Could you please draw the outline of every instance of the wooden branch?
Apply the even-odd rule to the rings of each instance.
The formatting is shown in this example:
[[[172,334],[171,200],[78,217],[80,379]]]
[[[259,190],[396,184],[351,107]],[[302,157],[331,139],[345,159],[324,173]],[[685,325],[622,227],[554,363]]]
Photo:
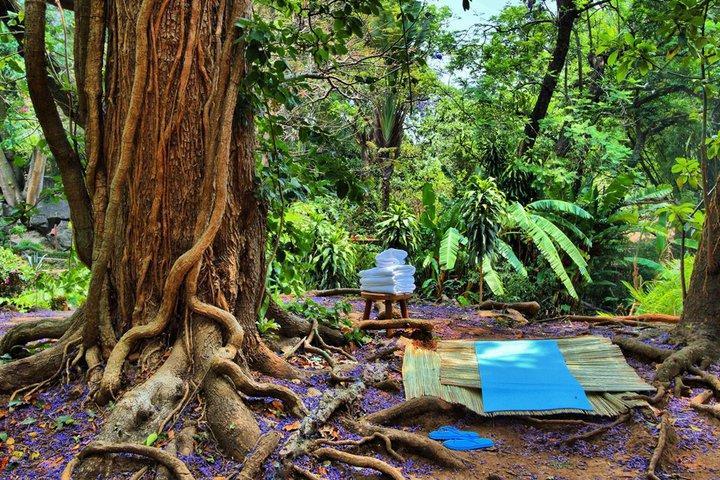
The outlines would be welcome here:
[[[252,453],[246,458],[241,471],[238,476],[238,480],[255,480],[261,472],[262,466],[265,461],[277,447],[283,435],[277,431],[270,431],[260,437]]]
[[[185,464],[178,458],[158,448],[143,445],[127,443],[120,443],[114,444],[102,442],[96,442],[90,444],[74,459],[67,465],[61,476],[61,480],[71,480],[73,470],[78,461],[90,456],[109,454],[130,454],[145,457],[163,465],[174,474],[175,478],[179,480],[194,480],[193,476],[190,472]]]
[[[668,443],[669,431],[671,427],[670,416],[666,413],[664,413],[661,418],[659,436],[657,445],[655,448],[648,467],[647,474],[647,478],[650,480],[660,480],[655,472],[658,464],[661,458],[667,443]]]
[[[388,476],[394,480],[406,480],[400,470],[390,465],[383,461],[372,457],[352,454],[331,448],[323,447],[312,452],[312,455],[322,459],[336,460],[350,465],[365,468],[370,468],[378,471]]]
[[[540,309],[540,304],[534,301],[526,302],[506,303],[488,300],[474,306],[474,307],[481,310],[503,310],[512,309],[517,311],[530,318],[536,316]]]
[[[48,83],[45,50],[45,38],[46,4],[43,0],[28,0],[25,5],[26,11],[25,20],[26,34],[25,38],[27,83],[31,101],[49,147],[54,156],[61,174],[64,189],[70,209],[74,230],[76,246],[79,258],[88,266],[92,261],[93,239],[93,222],[90,198],[85,186],[83,169],[78,156],[68,139]]]
[[[628,325],[636,325],[640,323],[656,323],[676,324],[680,321],[680,316],[661,314],[639,314],[641,315],[621,316],[593,316],[571,315],[560,317],[566,320],[580,322],[611,322],[622,323]]]
[[[296,337],[304,337],[310,334],[312,329],[312,325],[309,321],[282,308],[278,303],[271,299],[266,312],[266,317],[276,321],[280,326],[279,334],[285,337],[291,338]],[[328,327],[324,325],[318,325],[318,332],[325,342],[331,345],[336,346],[344,345],[346,342],[344,335],[339,330]]]
[[[364,320],[356,323],[356,327],[361,330],[375,330],[398,329],[416,329],[428,332],[433,331],[433,322],[425,320],[407,319],[393,319],[391,320]]]

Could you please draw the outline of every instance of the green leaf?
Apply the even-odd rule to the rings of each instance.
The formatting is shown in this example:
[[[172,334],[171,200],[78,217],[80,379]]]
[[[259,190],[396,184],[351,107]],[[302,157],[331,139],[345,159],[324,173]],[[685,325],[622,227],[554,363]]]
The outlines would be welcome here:
[[[152,446],[158,439],[158,435],[156,432],[152,432],[154,433],[149,434],[145,441],[145,445],[148,446]]]
[[[483,275],[484,280],[492,292],[496,295],[504,295],[504,286],[500,277],[493,267],[490,259],[488,255],[484,256],[482,261]]]
[[[556,213],[567,213],[583,219],[592,219],[592,215],[581,207],[574,203],[553,199],[546,199],[540,200],[527,204],[525,208],[536,211],[546,211]]]
[[[511,247],[501,239],[497,239],[495,245],[495,252],[504,258],[515,271],[524,277],[527,277],[527,271],[524,265],[515,254]]]
[[[577,293],[562,263],[561,259],[553,242],[544,230],[531,219],[523,207],[519,203],[515,202],[510,208],[508,212],[513,222],[527,235],[531,238],[534,244],[544,259],[549,263],[550,267],[563,284],[568,292],[573,298],[578,299]]]
[[[530,214],[530,219],[536,223],[559,247],[562,250],[568,255],[578,268],[581,273],[586,280],[592,281],[587,268],[587,263],[582,253],[567,236],[564,232],[551,222],[542,216]]]
[[[462,236],[458,230],[453,227],[449,227],[444,234],[440,244],[439,261],[441,269],[446,270],[452,270],[455,266],[462,238]]]

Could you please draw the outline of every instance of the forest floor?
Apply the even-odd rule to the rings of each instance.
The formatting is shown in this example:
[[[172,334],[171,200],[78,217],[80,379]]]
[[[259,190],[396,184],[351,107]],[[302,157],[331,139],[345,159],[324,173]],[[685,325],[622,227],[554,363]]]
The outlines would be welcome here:
[[[658,435],[658,419],[648,412],[635,411],[631,419],[589,440],[558,446],[554,442],[581,431],[590,430],[593,426],[557,424],[538,424],[519,418],[483,418],[471,413],[427,414],[419,418],[405,418],[395,427],[425,435],[437,427],[449,424],[476,431],[496,442],[494,449],[457,454],[470,467],[463,471],[444,470],[424,459],[403,451],[405,462],[395,461],[377,447],[360,447],[353,451],[374,455],[379,450],[383,459],[401,468],[407,478],[448,480],[453,479],[625,479],[644,478]],[[66,463],[84,446],[88,444],[103,425],[105,415],[88,401],[86,389],[77,377],[11,402],[9,396],[0,396],[0,479],[57,479]],[[642,329],[624,326],[600,326],[583,323],[556,322],[513,326],[496,319],[482,317],[472,308],[415,304],[410,307],[411,317],[435,321],[435,335],[444,339],[475,338],[529,338],[628,334],[657,346],[668,346],[669,335],[663,327]],[[671,413],[676,439],[666,452],[657,473],[660,479],[720,479],[720,422],[696,412],[689,407],[689,397],[670,397],[666,404],[658,405]],[[202,405],[195,401],[184,408],[177,423],[168,428],[154,445],[161,447],[189,422],[197,423],[196,448],[192,455],[182,458],[197,479],[232,479],[243,464],[228,459],[219,452],[202,418]],[[297,367],[317,372],[306,380],[280,382],[300,394],[311,411],[318,406],[322,392],[330,387],[330,376],[321,357],[300,353],[291,360]],[[248,401],[258,416],[262,431],[276,429],[287,437],[299,427],[298,419],[284,413],[277,400],[253,398]],[[315,474],[327,479],[380,478],[376,471],[348,467],[343,464],[319,463],[302,456],[297,463]],[[403,391],[389,393],[369,387],[359,404],[351,406],[355,417],[374,412],[404,401]],[[14,324],[31,318],[67,315],[63,312],[36,312],[28,314],[0,312],[0,335]],[[383,331],[373,334],[373,341],[352,353],[361,361],[387,341]],[[343,429],[338,421],[332,421],[320,430],[328,438],[361,438]],[[385,361],[396,380],[401,380],[402,351]],[[652,379],[653,366],[631,359],[627,360],[647,381]],[[278,451],[265,464],[265,478],[276,478],[279,466]],[[320,303],[330,306],[335,299],[315,298]],[[720,374],[720,366],[714,364],[709,371]],[[353,301],[354,311],[361,311],[361,303]],[[585,418],[591,422],[605,423],[610,421]],[[150,470],[142,479],[154,478]]]

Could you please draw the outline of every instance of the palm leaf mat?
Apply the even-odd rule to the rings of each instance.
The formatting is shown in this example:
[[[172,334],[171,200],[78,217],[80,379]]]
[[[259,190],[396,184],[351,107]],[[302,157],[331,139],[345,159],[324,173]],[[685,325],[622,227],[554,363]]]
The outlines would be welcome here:
[[[626,362],[618,347],[602,337],[580,337],[572,339],[559,339],[558,343],[570,370],[576,377],[586,391],[588,399],[593,406],[593,412],[571,409],[563,409],[540,411],[516,411],[502,412],[501,415],[548,415],[577,413],[611,417],[616,416],[631,408],[648,405],[642,400],[623,399],[634,392],[651,391],[655,389],[644,382]],[[440,341],[436,351],[424,349],[411,344],[406,345],[402,371],[406,400],[422,396],[435,396],[452,403],[462,404],[481,416],[494,416],[500,414],[484,412],[476,357],[474,353],[473,341],[463,340],[459,341]]]

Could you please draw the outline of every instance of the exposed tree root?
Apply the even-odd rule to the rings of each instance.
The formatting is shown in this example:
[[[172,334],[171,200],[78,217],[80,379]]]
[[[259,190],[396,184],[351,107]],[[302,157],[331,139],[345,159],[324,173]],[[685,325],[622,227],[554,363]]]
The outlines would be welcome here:
[[[339,440],[333,441],[325,439],[320,439],[314,442],[317,446],[329,446],[333,447],[350,446],[360,446],[375,440],[380,440],[383,442],[387,452],[397,460],[404,461],[404,458],[393,449],[392,442],[390,438],[380,433],[373,433],[372,435],[366,436],[359,440]]]
[[[712,391],[706,390],[691,399],[690,406],[697,411],[705,413],[718,419],[720,419],[720,406],[716,405],[706,405],[705,403],[711,399],[714,395]]]
[[[657,362],[662,362],[671,355],[674,351],[652,346],[636,339],[622,336],[617,336],[612,339],[613,343],[617,345],[627,354],[633,355]]]
[[[284,309],[271,299],[266,312],[266,317],[274,320],[280,325],[279,334],[284,337],[290,338],[301,337],[305,337],[311,333],[313,323]],[[344,345],[346,342],[344,335],[338,330],[319,324],[318,329],[319,334],[325,342],[331,345],[336,346]]]
[[[559,444],[563,443],[568,444],[574,443],[575,441],[582,440],[587,440],[607,431],[618,425],[627,421],[630,417],[629,413],[625,413],[620,416],[612,422],[601,426],[590,431],[573,435],[562,440],[557,442]]]
[[[368,436],[378,433],[387,437],[395,444],[401,445],[413,454],[422,456],[430,460],[441,464],[447,467],[460,469],[466,467],[465,466],[458,454],[447,449],[441,444],[423,436],[397,429],[376,425],[366,422],[349,422],[349,427],[360,433],[361,435]]]
[[[69,353],[68,349],[79,342],[81,335],[81,329],[85,319],[84,311],[81,307],[69,317],[70,325],[60,339],[51,347],[41,351],[29,357],[19,359],[0,366],[0,391],[10,392],[26,388],[30,385],[36,385],[56,376],[62,371]]]
[[[276,431],[271,431],[261,436],[251,454],[246,458],[242,468],[237,478],[239,480],[255,480],[260,473],[264,462],[272,453],[277,447],[283,435]]]
[[[128,443],[111,443],[97,442],[89,445],[74,459],[67,465],[61,476],[61,480],[71,480],[74,468],[80,460],[93,456],[109,454],[130,454],[145,457],[163,465],[171,471],[177,480],[194,480],[193,476],[183,462],[177,458],[160,449],[143,445]]]
[[[659,436],[657,445],[655,448],[648,467],[647,474],[647,478],[650,480],[660,480],[656,474],[656,470],[667,444],[669,441],[671,426],[670,416],[666,413],[664,413],[661,418]]]
[[[361,330],[378,330],[411,329],[415,329],[429,332],[433,330],[433,322],[425,320],[409,319],[393,319],[391,320],[363,320],[356,323],[355,326]]]
[[[381,425],[389,423],[398,418],[417,418],[429,412],[450,413],[456,406],[438,397],[423,396],[409,400],[380,411],[366,415],[363,420],[370,423]]]
[[[370,468],[378,471],[390,477],[395,480],[406,480],[400,470],[390,465],[383,461],[372,457],[352,454],[331,448],[323,447],[312,452],[312,455],[322,459],[336,460],[350,465],[365,468]]]
[[[291,469],[294,474],[308,480],[323,480],[322,478],[296,465],[292,465]]]
[[[223,358],[219,355],[213,360],[212,367],[217,374],[227,376],[239,391],[249,396],[278,398],[285,404],[288,410],[298,417],[303,417],[309,413],[301,398],[291,390],[286,387],[269,383],[265,383],[257,382],[244,373],[241,367],[227,358]],[[228,352],[233,358],[235,352]],[[230,346],[225,348],[230,351]]]
[[[690,370],[693,365],[706,358],[716,358],[718,349],[716,343],[704,338],[692,342],[678,351],[674,352],[663,361],[658,367],[656,374],[656,379],[661,382],[667,383],[682,373],[683,371]]]
[[[529,318],[535,317],[537,315],[541,308],[539,303],[534,301],[526,302],[506,303],[489,300],[473,306],[476,308],[482,310],[503,310],[512,309],[517,311]]]
[[[0,356],[10,352],[15,346],[23,346],[29,342],[44,339],[56,339],[62,337],[74,321],[72,315],[64,318],[57,318],[41,319],[24,322],[17,325],[8,330],[0,340]]]
[[[624,399],[633,400],[643,400],[647,402],[651,405],[655,405],[661,402],[667,392],[666,388],[661,384],[656,385],[657,391],[652,397],[647,395],[640,394],[636,394],[628,395],[623,397]]]
[[[397,351],[404,348],[396,342],[393,342],[386,346],[379,348],[372,354],[365,357],[366,362],[373,362],[393,355]]]
[[[318,408],[309,415],[304,418],[299,429],[300,433],[303,437],[309,437],[328,421],[331,416],[341,407],[354,401],[359,398],[366,388],[362,382],[356,382],[348,386],[326,391],[321,398]]]
[[[717,398],[720,398],[720,379],[716,376],[708,372],[697,367],[689,367],[689,371],[697,376],[711,388]]]

